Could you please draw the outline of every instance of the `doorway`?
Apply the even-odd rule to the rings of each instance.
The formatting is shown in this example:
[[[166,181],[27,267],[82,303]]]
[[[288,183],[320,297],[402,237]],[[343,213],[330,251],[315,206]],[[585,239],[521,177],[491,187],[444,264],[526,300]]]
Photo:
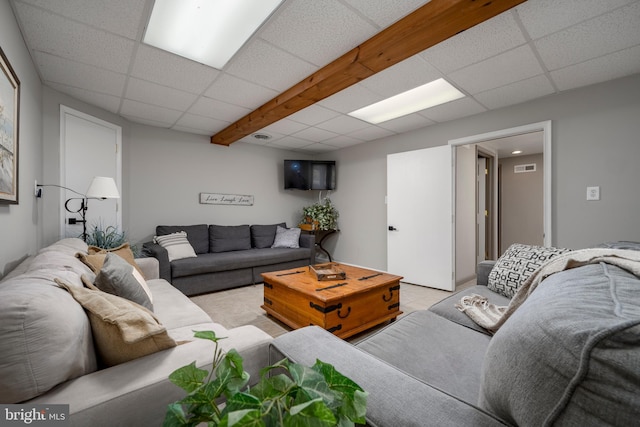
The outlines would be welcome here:
[[[60,106],[61,186],[66,187],[61,193],[61,212],[60,216],[63,220],[60,226],[60,237],[77,237],[83,234],[82,222],[78,223],[83,196],[94,176],[113,177],[121,194],[121,127],[65,106]],[[87,200],[86,223],[87,231],[92,230],[94,226],[101,225],[103,229],[109,226],[115,226],[121,229],[122,219],[119,199],[107,199],[105,200]]]
[[[455,227],[453,240],[455,259],[456,283],[462,283],[475,277],[475,271],[478,260],[482,259],[481,252],[483,248],[489,255],[488,259],[497,259],[505,243],[499,226],[505,212],[501,212],[499,204],[499,159],[510,155],[514,148],[515,141],[528,135],[537,135],[537,144],[541,146],[542,158],[538,161],[541,162],[543,179],[541,200],[538,204],[541,211],[542,234],[541,243],[545,246],[550,246],[552,241],[551,222],[551,121],[547,121],[453,140],[448,143],[453,147],[456,185],[454,187],[454,197]],[[476,205],[473,210],[464,204],[458,191],[465,191],[470,194],[472,190],[458,180],[465,174],[458,169],[465,163],[459,163],[460,154],[470,150],[472,147],[476,155],[465,154],[469,158],[477,159],[481,165],[494,155],[497,160],[486,169],[488,174],[494,174],[485,188],[481,189],[481,179],[475,175],[476,168],[480,169],[477,164],[474,169],[474,187]],[[480,197],[486,202],[488,219],[484,220],[485,230],[482,230],[481,203]],[[470,229],[464,223],[475,224],[474,242],[470,241],[471,233],[464,231]],[[487,197],[487,191],[491,191],[495,197]],[[473,254],[469,249],[474,248]],[[488,234],[486,226],[490,230]],[[485,240],[481,242],[483,235]],[[480,192],[484,190],[484,195]]]

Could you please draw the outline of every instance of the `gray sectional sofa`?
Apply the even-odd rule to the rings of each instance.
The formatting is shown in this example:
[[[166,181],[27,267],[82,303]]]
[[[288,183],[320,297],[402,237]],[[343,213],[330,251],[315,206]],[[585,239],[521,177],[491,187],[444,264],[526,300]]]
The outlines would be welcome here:
[[[69,404],[71,426],[162,426],[168,404],[184,397],[184,390],[169,382],[168,377],[175,369],[195,361],[198,367],[210,368],[214,347],[212,342],[193,338],[193,330],[212,330],[220,337],[228,337],[219,342],[224,351],[234,348],[244,357],[244,367],[257,381],[261,367],[267,366],[267,347],[272,338],[255,326],[244,326],[228,330],[215,322],[186,296],[158,276],[158,262],[153,258],[136,259],[153,297],[153,313],[170,338],[179,345],[108,367],[103,366],[96,343],[98,339],[88,309],[75,300],[68,291],[58,286],[55,280],[61,280],[75,290],[86,289],[81,278],[94,282],[96,274],[75,255],[79,253],[87,254],[87,246],[81,239],[63,239],[26,259],[0,282],[0,404],[20,404],[25,411],[33,405]]]
[[[156,235],[161,236],[182,231],[187,232],[187,238],[198,257],[177,259],[170,262],[166,249],[157,243],[149,242],[143,244],[143,249],[146,254],[155,257],[160,262],[160,277],[168,281],[186,295],[194,295],[232,288],[262,282],[261,273],[305,266],[315,263],[315,237],[311,234],[300,234],[298,248],[272,248],[276,233],[277,226],[286,227],[285,223],[265,225],[252,225],[224,226],[218,225],[156,226]]]
[[[493,337],[453,306],[465,295],[481,294],[497,305],[508,305],[509,298],[496,294],[486,286],[493,264],[484,262],[480,267],[477,286],[447,298],[429,309],[408,314],[381,330],[352,345],[315,326],[306,327],[277,337],[270,346],[270,363],[285,357],[302,364],[311,364],[317,359],[330,363],[369,392],[367,415],[368,424],[374,426],[489,426],[500,425],[537,426],[637,425],[640,415],[640,297],[640,266],[634,274],[624,269],[605,263],[591,264],[553,274],[542,281]]]

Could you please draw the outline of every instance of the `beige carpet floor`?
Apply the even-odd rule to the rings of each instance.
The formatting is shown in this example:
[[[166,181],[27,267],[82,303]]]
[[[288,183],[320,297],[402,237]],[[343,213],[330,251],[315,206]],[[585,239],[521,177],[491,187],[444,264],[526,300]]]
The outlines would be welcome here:
[[[214,321],[229,329],[244,325],[253,325],[275,337],[291,330],[291,328],[274,318],[266,314],[261,308],[263,301],[263,284],[248,286],[191,297],[192,301],[202,308]],[[405,283],[401,283],[400,298],[400,308],[403,313],[401,317],[413,311],[429,308],[430,306],[451,295],[451,292],[444,291]],[[472,281],[457,287],[456,291],[467,288],[473,285],[476,281]],[[384,324],[365,333],[370,333],[385,325]],[[362,334],[351,339],[360,339]]]

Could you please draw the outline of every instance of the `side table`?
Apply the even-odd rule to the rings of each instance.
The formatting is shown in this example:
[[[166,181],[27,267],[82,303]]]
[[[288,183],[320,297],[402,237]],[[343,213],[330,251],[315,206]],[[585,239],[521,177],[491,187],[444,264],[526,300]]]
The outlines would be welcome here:
[[[329,262],[332,262],[332,258],[330,252],[323,247],[323,242],[331,235],[338,232],[338,229],[322,230],[314,229],[316,230],[304,230],[303,228],[302,232],[304,232],[315,235],[315,244],[316,248],[328,256]]]

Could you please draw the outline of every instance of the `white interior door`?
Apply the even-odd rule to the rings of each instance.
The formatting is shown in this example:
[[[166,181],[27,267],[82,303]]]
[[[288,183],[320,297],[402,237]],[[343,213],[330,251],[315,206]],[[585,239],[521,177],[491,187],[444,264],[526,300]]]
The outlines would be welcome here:
[[[121,131],[120,127],[61,105],[61,126],[62,168],[61,185],[76,192],[66,190],[62,192],[61,216],[64,220],[61,229],[61,237],[79,237],[83,232],[83,223],[69,224],[69,219],[81,219],[80,213],[68,212],[65,208],[65,202],[69,199],[73,199],[66,204],[74,212],[80,209],[82,196],[87,190],[94,176],[113,177],[121,195],[121,163],[120,159]],[[87,232],[100,223],[104,229],[108,226],[116,226],[122,231],[120,203],[120,199],[108,199],[102,200],[89,199],[87,203],[86,220]]]
[[[388,221],[387,268],[390,273],[404,276],[404,282],[451,291],[455,289],[452,246],[453,237],[452,192],[452,150],[450,145],[402,153],[391,154],[387,156],[387,217]]]

